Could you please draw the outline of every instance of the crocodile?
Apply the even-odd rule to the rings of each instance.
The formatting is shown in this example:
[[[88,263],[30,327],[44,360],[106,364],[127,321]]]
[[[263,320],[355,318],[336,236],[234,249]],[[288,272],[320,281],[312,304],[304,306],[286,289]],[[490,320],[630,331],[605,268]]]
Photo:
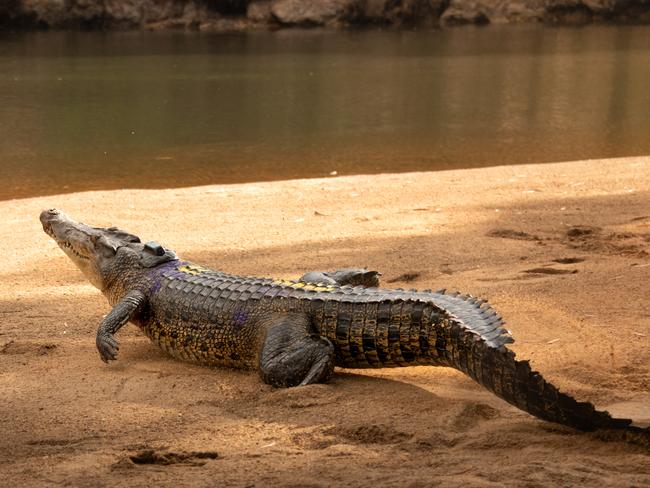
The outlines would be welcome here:
[[[444,366],[459,370],[507,402],[539,418],[585,431],[601,430],[634,432],[648,439],[650,428],[633,426],[630,419],[616,418],[586,402],[580,402],[549,383],[524,360],[517,360],[513,351],[507,347],[513,340],[501,317],[486,301],[464,294],[444,291],[385,289],[379,287],[379,274],[373,271],[349,269],[332,272],[311,272],[296,280],[244,277],[212,270],[179,258],[174,252],[153,241],[142,243],[139,237],[115,227],[101,228],[77,222],[58,209],[42,211],[40,218],[44,230],[92,283],[105,295],[112,308],[99,325],[95,341],[100,357],[105,362],[116,360],[119,346],[114,334],[129,321],[137,326],[158,346],[175,358],[210,366],[224,366],[258,371],[263,382],[278,387],[290,387],[328,381],[336,368],[377,368],[419,365]]]

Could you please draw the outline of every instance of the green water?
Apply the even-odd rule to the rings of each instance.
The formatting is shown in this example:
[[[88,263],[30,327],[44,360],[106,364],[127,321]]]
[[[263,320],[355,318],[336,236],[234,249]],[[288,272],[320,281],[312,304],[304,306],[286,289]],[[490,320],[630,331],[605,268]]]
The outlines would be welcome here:
[[[45,33],[1,34],[0,43],[0,199],[92,189],[130,187],[146,188],[323,176],[335,170],[340,174],[411,171],[650,154],[650,27],[617,27],[557,28],[508,26],[427,31],[368,31],[346,32],[302,31],[224,35],[192,33]]]

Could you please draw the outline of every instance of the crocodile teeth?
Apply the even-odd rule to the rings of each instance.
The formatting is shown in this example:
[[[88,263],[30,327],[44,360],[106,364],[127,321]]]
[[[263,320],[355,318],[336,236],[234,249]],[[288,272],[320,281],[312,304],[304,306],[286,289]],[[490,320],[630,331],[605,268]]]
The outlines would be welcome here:
[[[83,255],[78,252],[70,243],[66,241],[61,241],[63,242],[58,242],[59,246],[63,248],[69,249],[71,253],[78,257],[82,259],[89,259],[89,257]]]

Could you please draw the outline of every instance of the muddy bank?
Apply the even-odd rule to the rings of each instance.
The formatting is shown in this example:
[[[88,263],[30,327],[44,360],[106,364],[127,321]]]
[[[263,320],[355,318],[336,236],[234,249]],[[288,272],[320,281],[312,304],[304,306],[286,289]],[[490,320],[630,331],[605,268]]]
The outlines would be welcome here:
[[[380,270],[388,287],[457,289],[489,299],[505,318],[516,340],[513,349],[564,391],[616,414],[650,425],[650,323],[647,297],[650,274],[650,157],[411,174],[349,177],[147,191],[139,190],[89,192],[0,202],[4,264],[0,272],[0,421],[5,428],[0,443],[3,480],[9,486],[49,486],[68,482],[77,486],[237,486],[493,486],[644,486],[650,483],[648,450],[540,421],[498,399],[458,372],[443,368],[419,367],[384,370],[337,371],[331,383],[279,391],[262,384],[256,374],[195,366],[170,359],[130,325],[120,331],[121,350],[118,362],[105,366],[95,352],[94,335],[108,305],[43,232],[37,217],[42,208],[59,207],[80,219],[98,225],[116,225],[160,242],[197,263],[239,274],[295,278],[307,270],[363,265]]]
[[[558,24],[583,24],[593,22],[650,23],[650,2],[643,0],[399,0],[194,0],[187,1],[173,0],[8,0],[0,6],[0,27],[7,29],[53,28],[58,29],[194,29],[209,31],[239,31],[257,29],[324,26],[334,28],[361,26],[435,27],[473,24],[539,22]]]

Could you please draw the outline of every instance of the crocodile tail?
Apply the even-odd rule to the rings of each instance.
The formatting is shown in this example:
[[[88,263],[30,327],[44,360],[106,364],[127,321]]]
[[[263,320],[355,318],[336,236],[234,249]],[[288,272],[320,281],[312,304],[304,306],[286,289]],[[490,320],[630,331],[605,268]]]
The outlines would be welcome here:
[[[483,386],[511,404],[541,419],[566,425],[584,431],[605,430],[624,430],[644,438],[643,444],[650,443],[650,430],[631,426],[632,421],[628,419],[613,418],[607,411],[598,411],[590,402],[579,402],[569,395],[561,392],[530,367],[529,362],[515,359],[515,353],[507,348],[506,344],[513,341],[504,331],[501,319],[492,322],[491,328],[486,325],[485,303],[468,296],[455,294],[447,295],[443,291],[434,293],[439,294],[437,302],[452,301],[451,320],[441,324],[438,333],[438,354],[446,360],[447,365],[455,368],[465,373]]]
[[[486,388],[513,405],[539,418],[573,427],[585,431],[592,431],[598,429],[616,429],[627,428],[632,420],[612,418],[608,412],[599,411],[590,403],[577,401],[572,397],[561,392],[530,367],[529,362],[516,360],[515,353],[503,346],[498,348],[489,346],[483,339],[457,324],[452,322],[450,329],[452,340],[460,350],[449,359],[449,365],[462,371]],[[461,355],[466,358],[457,360]]]

